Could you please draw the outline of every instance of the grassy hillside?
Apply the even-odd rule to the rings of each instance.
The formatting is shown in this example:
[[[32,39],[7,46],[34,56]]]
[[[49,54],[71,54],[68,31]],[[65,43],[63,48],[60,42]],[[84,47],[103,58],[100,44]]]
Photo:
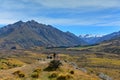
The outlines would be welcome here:
[[[72,52],[71,50],[67,52],[65,49],[59,49],[59,51],[55,51],[55,49],[54,48],[53,52],[51,48],[51,52],[46,53],[41,50],[2,50],[1,51],[0,56],[1,54],[0,63],[0,80],[39,80],[99,80],[100,78],[100,74],[102,74],[102,73],[108,76],[114,80],[119,80],[120,76],[120,55],[114,54],[99,53],[89,52],[90,53],[83,51],[85,52],[74,51]],[[62,66],[55,70],[49,70],[47,69],[51,60],[46,59],[48,53],[49,54],[54,52],[59,53],[59,58],[62,63]],[[50,50],[46,50],[44,51],[48,51]],[[67,54],[64,53],[66,52]],[[56,50],[58,50],[57,48]],[[70,52],[72,53],[69,53]]]
[[[0,70],[4,69],[8,69],[16,67],[19,67],[25,65],[25,63],[17,59],[11,58],[2,58],[4,59],[0,59]]]
[[[89,54],[82,54],[72,55],[70,56],[75,58],[70,61],[73,61],[77,63],[79,67],[84,68],[88,71],[89,74],[94,74],[98,76],[99,76],[100,73],[103,73],[110,77],[114,80],[119,80],[120,76],[119,72],[120,74],[120,55],[113,54],[99,53],[100,54],[96,53],[93,53]]]
[[[95,45],[87,46],[83,46],[71,48],[68,48],[68,50],[75,50],[86,51],[99,52],[112,53],[116,54],[120,54],[120,37],[114,39],[112,39],[108,41],[105,41],[99,44]]]
[[[5,58],[0,60],[1,62],[1,63],[5,62],[11,64],[9,65],[7,65],[7,69],[3,64],[1,64],[0,65],[2,67],[2,66],[5,68],[0,68],[2,69],[0,71],[0,80],[90,80],[88,79],[95,80],[99,80],[99,78],[95,75],[91,75],[76,69],[74,67],[67,63],[63,61],[64,57],[67,57],[69,60],[70,56],[69,55],[61,54],[60,54],[62,65],[63,66],[61,66],[55,70],[48,70],[46,69],[48,66],[50,62],[50,60],[45,59],[46,55],[44,54],[39,54],[33,53],[30,51],[22,51],[25,53],[23,54],[19,56],[18,57],[19,53],[17,56],[15,54],[11,54],[10,58]],[[11,65],[13,66],[13,65],[17,65],[17,66],[11,67]],[[41,58],[41,60],[36,60],[39,58]]]

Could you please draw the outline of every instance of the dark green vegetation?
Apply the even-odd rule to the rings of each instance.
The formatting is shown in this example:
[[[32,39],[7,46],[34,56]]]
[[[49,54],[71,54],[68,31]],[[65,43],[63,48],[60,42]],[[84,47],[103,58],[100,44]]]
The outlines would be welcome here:
[[[49,64],[49,66],[44,70],[50,71],[54,71],[58,69],[62,64],[60,61],[61,60],[52,60]]]

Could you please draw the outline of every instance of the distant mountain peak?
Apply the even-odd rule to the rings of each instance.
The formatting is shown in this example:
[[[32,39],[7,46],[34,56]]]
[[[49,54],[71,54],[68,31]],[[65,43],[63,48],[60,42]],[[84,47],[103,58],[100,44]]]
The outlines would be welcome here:
[[[81,35],[78,37],[85,38],[91,38],[98,37],[102,37],[104,35],[99,35],[87,34],[83,34],[85,35]]]
[[[30,20],[30,21],[25,22],[28,23],[37,23],[38,25],[38,22],[34,20]]]
[[[25,23],[30,24],[37,24],[35,23],[39,24],[41,23],[36,22],[38,21],[32,20],[24,22],[21,20],[16,22],[13,24],[24,24],[22,23],[27,24]]]
[[[90,34],[86,34],[84,35],[80,35],[79,38],[84,40],[85,41],[89,44],[92,45],[90,44],[95,44],[97,40],[101,38],[103,35],[94,35]]]
[[[20,24],[25,23],[21,20],[15,23],[16,24]]]

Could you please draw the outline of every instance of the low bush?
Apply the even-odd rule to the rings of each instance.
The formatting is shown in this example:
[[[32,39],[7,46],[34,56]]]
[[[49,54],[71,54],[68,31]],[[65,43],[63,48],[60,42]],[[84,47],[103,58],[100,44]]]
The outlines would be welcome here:
[[[57,80],[69,80],[74,79],[72,78],[74,77],[69,74],[62,74],[58,76]]]
[[[22,72],[18,70],[19,71],[16,71],[12,74],[18,76],[20,78],[26,77],[24,76],[26,75]]]
[[[38,68],[33,71],[34,72],[40,73],[41,72],[41,68]]]
[[[45,69],[43,70],[48,71],[53,71],[58,69],[62,64],[60,61],[61,60],[52,60],[49,64],[49,66]]]
[[[74,74],[74,71],[72,70],[71,69],[70,74]]]
[[[49,78],[55,78],[59,75],[58,74],[57,72],[52,72],[54,73],[50,74]]]
[[[39,78],[39,73],[35,72],[34,71],[31,75],[32,78]]]
[[[41,68],[36,68],[38,69],[35,69],[31,75],[32,78],[39,78],[39,75],[41,71]]]

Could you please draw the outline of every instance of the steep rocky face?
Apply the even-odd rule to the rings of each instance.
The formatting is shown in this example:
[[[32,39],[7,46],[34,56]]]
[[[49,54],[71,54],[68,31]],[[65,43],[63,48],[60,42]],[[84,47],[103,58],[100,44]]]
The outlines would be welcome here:
[[[79,39],[77,36],[66,33],[59,30],[55,28],[50,25],[41,24],[33,20],[25,22],[19,21],[13,24],[8,25],[0,29],[0,48],[9,48],[13,47],[22,48],[29,48],[38,46],[47,47],[55,47],[66,46],[70,46],[83,45],[85,42],[84,41]]]

